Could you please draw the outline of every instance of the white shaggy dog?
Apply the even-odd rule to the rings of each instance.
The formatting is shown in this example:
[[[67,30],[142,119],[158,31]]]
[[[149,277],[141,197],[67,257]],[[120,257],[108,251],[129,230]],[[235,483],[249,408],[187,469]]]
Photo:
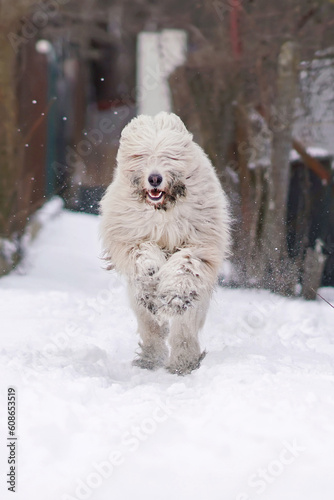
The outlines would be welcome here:
[[[140,351],[133,364],[150,370],[164,365],[170,372],[184,375],[199,367],[205,353],[200,350],[198,334],[204,323],[212,290],[215,284],[220,266],[229,249],[229,217],[227,200],[211,163],[201,148],[195,143],[180,118],[175,115],[163,112],[153,117],[142,115],[132,120],[123,130],[117,157],[117,167],[114,178],[101,202],[101,232],[105,258],[113,268],[127,277],[131,303],[138,320],[138,332],[141,338]],[[170,354],[166,344],[168,338]]]

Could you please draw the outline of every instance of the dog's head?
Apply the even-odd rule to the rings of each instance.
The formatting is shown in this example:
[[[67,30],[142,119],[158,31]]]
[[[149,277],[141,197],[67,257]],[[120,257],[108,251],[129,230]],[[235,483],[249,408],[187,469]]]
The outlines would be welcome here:
[[[163,112],[153,117],[142,115],[134,119],[123,129],[117,158],[120,175],[125,176],[130,184],[133,192],[140,201],[147,203],[157,209],[167,209],[180,198],[186,196],[186,183],[192,159],[192,136],[187,130],[180,118],[173,114]]]

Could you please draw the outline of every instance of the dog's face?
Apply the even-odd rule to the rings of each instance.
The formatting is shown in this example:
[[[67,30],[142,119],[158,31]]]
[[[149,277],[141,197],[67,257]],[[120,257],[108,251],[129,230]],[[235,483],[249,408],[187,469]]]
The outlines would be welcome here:
[[[142,115],[132,120],[123,130],[117,157],[120,173],[126,177],[131,186],[133,194],[142,202],[146,203],[155,208],[166,210],[176,203],[178,199],[186,196],[186,190],[187,177],[190,173],[192,153],[191,149],[192,141],[192,136],[187,130],[181,120],[175,115],[162,112],[154,117]]]

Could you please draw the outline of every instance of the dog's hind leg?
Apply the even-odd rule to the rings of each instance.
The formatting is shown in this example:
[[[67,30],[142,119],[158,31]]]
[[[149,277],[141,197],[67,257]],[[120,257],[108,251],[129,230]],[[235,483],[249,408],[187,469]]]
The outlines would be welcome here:
[[[133,304],[133,307],[137,316],[138,328],[138,332],[141,338],[139,345],[139,351],[133,362],[133,365],[152,370],[165,365],[168,355],[168,349],[166,343],[166,338],[169,332],[169,325],[167,321],[162,324],[159,324],[151,313],[150,313],[142,306]]]
[[[195,369],[199,368],[200,364],[206,353],[205,351],[201,352],[198,337],[199,330],[203,327],[210,299],[206,298],[198,302],[195,307],[189,309],[182,315],[175,316],[172,320],[170,335],[168,340],[171,348],[171,352],[168,364],[166,368],[169,372],[181,375],[185,375],[190,373]]]

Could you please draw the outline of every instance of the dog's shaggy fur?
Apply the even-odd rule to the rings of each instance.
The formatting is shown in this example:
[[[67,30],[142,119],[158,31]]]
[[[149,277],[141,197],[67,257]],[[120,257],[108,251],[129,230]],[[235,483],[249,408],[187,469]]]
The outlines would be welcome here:
[[[196,144],[182,122],[176,115],[163,112],[153,117],[142,115],[132,120],[123,130],[117,157],[117,167],[114,179],[101,202],[101,232],[105,257],[109,264],[128,279],[131,304],[138,320],[138,331],[141,338],[139,355],[132,363],[143,368],[153,369],[164,365],[171,373],[186,374],[199,367],[206,352],[201,353],[197,335],[204,323],[211,295],[221,263],[229,250],[229,217],[227,200],[211,163],[201,148]],[[170,353],[166,343],[167,339],[169,343]]]

